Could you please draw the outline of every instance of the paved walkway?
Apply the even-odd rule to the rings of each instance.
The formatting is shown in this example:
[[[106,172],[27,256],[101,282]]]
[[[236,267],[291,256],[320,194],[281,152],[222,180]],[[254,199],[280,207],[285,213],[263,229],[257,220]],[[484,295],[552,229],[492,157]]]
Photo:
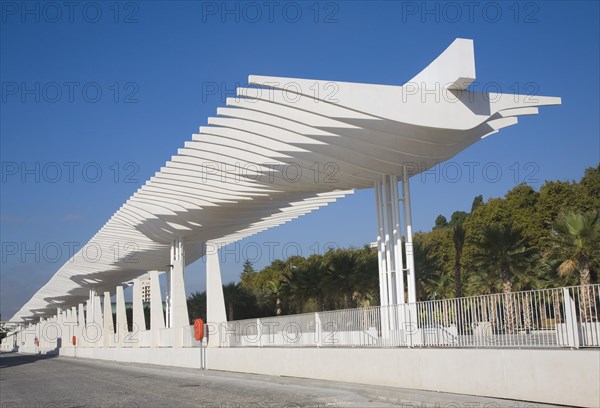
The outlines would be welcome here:
[[[228,408],[245,408],[354,407],[358,408],[401,407],[493,408],[498,407],[550,407],[546,405],[459,395],[381,387],[377,387],[311,380],[209,371],[138,364],[128,364],[98,360],[2,353],[0,357],[0,408],[27,407],[48,408],[84,407],[88,408],[185,407]]]

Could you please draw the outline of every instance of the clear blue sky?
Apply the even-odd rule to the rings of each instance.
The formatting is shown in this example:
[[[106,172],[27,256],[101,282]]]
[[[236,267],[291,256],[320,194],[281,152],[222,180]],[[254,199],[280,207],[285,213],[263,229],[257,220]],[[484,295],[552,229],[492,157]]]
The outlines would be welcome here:
[[[538,116],[522,118],[519,123],[468,148],[435,174],[412,178],[413,214],[416,229],[429,230],[438,214],[449,216],[455,210],[469,210],[473,196],[498,197],[523,180],[537,188],[545,180],[581,178],[584,168],[599,163],[599,2],[475,2],[471,9],[462,2],[280,2],[273,10],[263,3],[229,2],[225,11],[221,2],[120,2],[80,2],[73,8],[62,2],[1,2],[1,153],[2,169],[0,230],[2,245],[0,308],[3,318],[9,318],[66,260],[68,242],[86,243],[130,195],[168,160],[224,102],[225,94],[253,74],[401,85],[422,69],[457,37],[474,39],[478,82],[483,86],[496,86],[506,91],[563,97],[563,106],[543,108]],[[228,256],[223,266],[225,282],[238,279],[244,256],[255,257],[257,247],[263,251],[256,267],[269,263],[268,242],[278,243],[273,256],[283,258],[282,248],[286,243],[291,255],[297,242],[305,256],[332,241],[340,246],[359,246],[374,240],[373,191],[358,191],[355,195],[291,223],[241,242],[238,250]],[[202,261],[187,267],[187,292],[204,289]],[[15,242],[37,253],[10,255],[5,248]],[[464,163],[479,162],[471,179]],[[492,171],[499,167],[503,173],[498,178]],[[224,89],[213,95],[214,84]],[[70,181],[69,166],[74,170]]]

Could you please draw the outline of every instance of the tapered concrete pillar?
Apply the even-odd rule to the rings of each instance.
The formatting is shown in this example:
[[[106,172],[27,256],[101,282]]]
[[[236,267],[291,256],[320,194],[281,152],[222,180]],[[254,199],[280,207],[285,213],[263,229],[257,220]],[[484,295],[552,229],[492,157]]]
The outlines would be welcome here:
[[[76,342],[80,340],[81,334],[79,330],[77,306],[76,308],[75,306],[71,308],[71,315],[70,322],[71,332],[69,336],[69,340],[68,340],[72,347],[74,347],[72,340],[72,337],[75,336],[76,338]]]
[[[69,347],[70,343],[70,332],[71,330],[69,326],[70,318],[70,309],[67,309],[61,312],[60,324],[61,328],[60,334],[61,340],[61,347]]]
[[[131,346],[131,339],[128,338],[128,325],[126,313],[126,309],[123,286],[120,285],[116,287],[116,346],[119,347],[127,346]],[[134,327],[134,333],[136,330]]]
[[[209,336],[208,347],[219,347],[221,342],[225,340],[223,337],[225,333],[227,320],[226,315],[221,274],[219,261],[217,247],[209,244],[206,251],[207,262],[206,267],[206,285],[207,307],[207,323],[211,328],[211,332]]]
[[[79,303],[78,306],[78,312],[77,316],[78,320],[78,332],[77,345],[80,346],[86,346],[85,338],[84,333],[86,329],[85,314],[84,306],[83,303]]]
[[[159,330],[165,328],[165,322],[163,312],[161,290],[160,292],[160,287],[158,271],[150,271],[150,289],[151,295],[150,308],[151,322],[150,327],[152,340],[151,345],[153,347],[158,347],[159,341]]]
[[[95,333],[94,343],[94,347],[103,347],[103,317],[101,299],[99,295],[98,296],[94,290],[93,297],[93,322]]]
[[[38,344],[40,348],[45,346],[45,341],[42,335],[44,327],[45,319],[41,318],[38,324],[37,323],[36,337],[38,340]]]
[[[37,340],[37,344],[34,343],[34,347],[38,347],[42,345],[43,344],[43,340],[41,336],[41,327],[43,323],[44,318],[40,318],[39,322],[35,325],[35,336],[34,340]]]
[[[189,326],[189,318],[188,313],[184,279],[185,259],[183,247],[183,243],[181,239],[174,239],[172,243],[172,258],[171,263],[172,267],[170,276],[171,280],[170,309],[170,326],[174,331],[174,342],[173,347],[183,347],[183,326]]]
[[[102,343],[105,348],[112,346],[114,335],[114,326],[112,314],[111,296],[109,291],[104,292],[103,315],[103,330],[102,337],[103,343]]]
[[[57,337],[58,335],[56,342],[58,348],[59,344],[62,348],[62,343],[64,342],[63,333],[65,332],[64,319],[64,313],[60,307],[58,308],[57,309],[56,319],[57,329]]]
[[[133,330],[132,347],[140,347],[140,332],[146,330],[146,324],[143,306],[141,287],[141,282],[139,279],[135,279],[133,286],[133,299],[132,297],[133,305],[132,315],[133,319]]]

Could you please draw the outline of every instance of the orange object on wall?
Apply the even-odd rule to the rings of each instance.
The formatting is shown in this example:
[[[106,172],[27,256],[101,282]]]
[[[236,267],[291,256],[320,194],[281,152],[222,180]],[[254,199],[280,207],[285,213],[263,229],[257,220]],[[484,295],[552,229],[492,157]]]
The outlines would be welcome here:
[[[204,323],[202,319],[195,319],[194,322],[194,336],[197,341],[201,341],[204,337]]]

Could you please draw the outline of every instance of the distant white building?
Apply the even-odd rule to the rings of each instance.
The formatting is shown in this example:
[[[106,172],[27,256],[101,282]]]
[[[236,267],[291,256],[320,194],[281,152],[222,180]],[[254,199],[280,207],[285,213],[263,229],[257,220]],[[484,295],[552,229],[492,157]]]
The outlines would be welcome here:
[[[141,280],[141,284],[142,300],[144,302],[150,302],[150,298],[151,294],[150,289],[150,280],[148,279],[144,279],[146,280]]]

